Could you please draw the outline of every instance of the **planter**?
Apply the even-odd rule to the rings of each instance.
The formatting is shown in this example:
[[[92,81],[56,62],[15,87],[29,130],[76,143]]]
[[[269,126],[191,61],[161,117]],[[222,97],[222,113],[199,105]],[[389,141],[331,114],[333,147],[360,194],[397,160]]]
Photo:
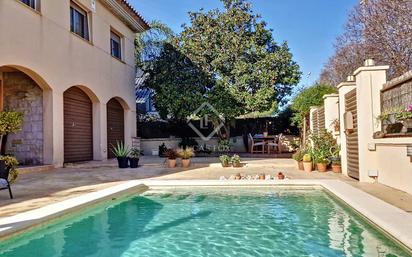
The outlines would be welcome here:
[[[222,167],[229,167],[232,165],[228,162],[221,162]]]
[[[259,180],[265,180],[265,174],[259,174]]]
[[[118,165],[119,168],[128,168],[128,157],[117,157]]]
[[[300,170],[304,170],[303,161],[296,162],[298,163],[298,169]]]
[[[408,132],[412,132],[412,119],[407,119],[409,120],[405,120],[404,119],[403,124],[406,129],[407,134]]]
[[[182,167],[184,168],[188,168],[190,166],[191,160],[192,159],[182,159]]]
[[[167,166],[170,168],[175,168],[176,166],[176,159],[167,159]]]
[[[131,168],[138,168],[139,158],[129,158],[130,169]]]
[[[232,163],[233,167],[238,168],[242,166],[240,162],[236,162]]]
[[[279,172],[278,175],[277,174],[279,180],[281,180],[285,179],[285,175],[281,172]]]
[[[395,123],[387,125],[386,130],[386,131],[388,134],[399,133],[402,131],[403,125],[402,123]]]
[[[304,170],[306,172],[311,172],[312,170],[312,166],[313,166],[312,162],[303,162]]]
[[[239,173],[235,175],[235,180],[241,180],[241,175]]]
[[[341,173],[342,172],[341,167],[341,165],[336,165],[332,164],[332,171],[335,173]]]
[[[316,163],[317,169],[319,172],[326,172],[327,170],[327,164],[323,163]]]

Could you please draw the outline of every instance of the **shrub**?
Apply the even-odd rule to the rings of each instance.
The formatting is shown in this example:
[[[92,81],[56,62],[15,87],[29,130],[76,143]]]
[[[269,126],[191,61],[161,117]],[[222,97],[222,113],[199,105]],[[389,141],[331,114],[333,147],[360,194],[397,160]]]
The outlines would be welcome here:
[[[178,156],[176,150],[172,149],[167,149],[165,152],[165,156],[169,159],[173,160],[177,158]]]
[[[194,156],[194,150],[195,149],[188,147],[184,149],[183,148],[178,150],[177,153],[178,156],[183,159],[189,159]]]
[[[231,160],[232,164],[240,164],[241,160],[240,156],[235,154],[235,155],[232,156]]]
[[[143,155],[143,152],[139,149],[135,147],[131,148],[129,156],[131,158],[137,158],[137,159],[141,156],[139,155]]]
[[[302,161],[303,157],[306,153],[306,151],[302,149],[298,149],[292,156],[293,159],[299,162],[300,161]]]
[[[220,161],[223,167],[229,166],[231,162],[231,157],[227,155],[221,155],[219,158]]]
[[[10,171],[9,174],[9,178],[8,178],[10,183],[14,183],[17,179],[18,177],[18,173],[17,166],[20,164],[14,156],[6,155],[4,156],[0,156],[0,160],[4,161],[6,166]]]

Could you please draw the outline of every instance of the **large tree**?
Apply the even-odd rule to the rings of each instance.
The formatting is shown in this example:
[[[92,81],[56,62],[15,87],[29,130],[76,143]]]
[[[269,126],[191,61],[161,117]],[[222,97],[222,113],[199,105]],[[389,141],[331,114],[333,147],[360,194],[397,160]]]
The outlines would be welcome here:
[[[201,88],[195,89],[202,93],[202,98],[198,104],[200,106],[202,102],[209,102],[226,120],[221,136],[230,137],[230,122],[236,117],[249,112],[275,110],[278,103],[282,102],[286,96],[290,94],[294,86],[299,82],[300,76],[299,66],[292,60],[292,56],[286,42],[278,44],[274,41],[271,30],[267,28],[266,24],[258,15],[254,14],[249,3],[243,0],[223,0],[224,6],[223,10],[216,9],[206,12],[202,10],[189,13],[190,21],[189,25],[183,26],[183,30],[174,41],[174,50],[179,51],[193,69],[187,69],[183,73],[183,77],[187,76],[189,70],[193,76],[198,76],[209,83],[198,84]],[[152,73],[151,79],[159,83],[157,76],[182,77],[182,70],[170,69],[164,65],[164,69],[157,70],[158,74]],[[191,98],[194,92],[190,90],[180,90],[175,96],[177,101],[184,99]],[[163,84],[152,85],[159,87],[180,87],[167,82]],[[158,109],[166,109],[165,113],[169,112],[165,106],[156,102]],[[156,92],[158,101],[163,97],[160,92]],[[217,124],[217,117],[213,117],[213,113],[209,113]],[[172,101],[168,105],[176,105]],[[163,88],[166,93],[171,92]],[[194,109],[185,109],[192,112]],[[166,54],[161,57],[166,59]]]
[[[373,58],[379,64],[390,65],[389,76],[394,77],[401,75],[412,68],[412,0],[364,0],[355,6],[349,14],[348,20],[343,34],[337,38],[335,45],[335,53],[324,67],[320,80],[324,81],[328,81],[335,84],[340,82],[362,64],[363,60],[369,58]]]

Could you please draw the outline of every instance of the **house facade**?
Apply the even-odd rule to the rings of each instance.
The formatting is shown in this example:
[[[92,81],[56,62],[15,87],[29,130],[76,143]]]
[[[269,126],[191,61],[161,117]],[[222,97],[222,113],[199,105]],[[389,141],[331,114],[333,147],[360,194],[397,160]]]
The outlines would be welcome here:
[[[137,12],[124,0],[8,0],[0,2],[0,109],[21,111],[25,114],[23,129],[19,133],[8,136],[8,149],[24,164],[51,164],[62,167],[63,163],[105,159],[113,157],[109,147],[118,140],[124,141],[130,146],[136,133],[135,74],[134,35],[150,27]]]

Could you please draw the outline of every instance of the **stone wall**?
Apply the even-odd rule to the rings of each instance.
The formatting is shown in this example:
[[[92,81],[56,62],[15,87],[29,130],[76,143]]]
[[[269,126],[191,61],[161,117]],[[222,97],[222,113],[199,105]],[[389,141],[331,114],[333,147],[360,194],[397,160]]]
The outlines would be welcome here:
[[[3,74],[4,84],[4,110],[20,111],[24,113],[24,121],[22,131],[15,134],[9,135],[7,146],[7,151],[15,155],[21,164],[26,165],[34,165],[43,163],[43,93],[41,88],[29,77],[23,73],[19,72],[8,72]]]

